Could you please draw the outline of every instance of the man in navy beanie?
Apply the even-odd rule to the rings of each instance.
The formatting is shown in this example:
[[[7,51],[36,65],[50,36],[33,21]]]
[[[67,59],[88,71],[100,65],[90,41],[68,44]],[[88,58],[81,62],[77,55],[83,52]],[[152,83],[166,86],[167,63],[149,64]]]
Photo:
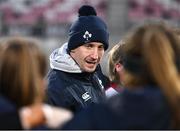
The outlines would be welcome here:
[[[94,103],[99,103],[104,101],[105,96],[104,91],[104,87],[106,87],[109,81],[103,74],[99,64],[101,60],[105,50],[107,50],[109,43],[109,35],[106,24],[101,18],[97,16],[95,9],[91,6],[87,5],[83,5],[78,11],[79,15],[78,19],[74,22],[70,28],[69,33],[69,37],[68,42],[64,44],[59,48],[54,51],[50,56],[50,66],[51,68],[49,72],[47,77],[48,81],[48,87],[46,91],[47,99],[47,103],[51,104],[55,106],[63,107],[69,109],[74,112],[76,112],[83,108]]]

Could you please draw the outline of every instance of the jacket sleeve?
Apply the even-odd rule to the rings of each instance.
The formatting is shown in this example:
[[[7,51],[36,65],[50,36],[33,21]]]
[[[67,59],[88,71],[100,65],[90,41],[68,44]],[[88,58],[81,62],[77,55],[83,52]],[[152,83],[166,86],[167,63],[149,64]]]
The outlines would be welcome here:
[[[64,82],[59,79],[55,71],[51,71],[51,73],[50,71],[47,78],[48,86],[46,90],[46,103],[50,104],[51,105],[62,107],[70,109],[73,104],[73,98],[72,96],[63,83]]]
[[[22,127],[19,114],[18,111],[14,105],[14,104],[9,101],[5,98],[0,95],[0,129],[6,130],[9,129],[7,130],[14,129],[18,129],[18,130],[22,129]]]
[[[22,127],[19,114],[18,111],[12,111],[10,112],[0,113],[0,124],[1,122],[0,127],[1,131],[2,129],[4,130],[17,129],[15,130],[19,129],[18,130],[22,129]]]
[[[69,108],[69,106],[71,102],[71,97],[72,96],[68,95],[68,91],[64,89],[65,90],[58,90],[58,88],[54,88],[56,87],[52,88],[48,88],[46,91],[46,97],[47,95],[46,100],[46,102],[51,105],[56,106],[67,108]]]

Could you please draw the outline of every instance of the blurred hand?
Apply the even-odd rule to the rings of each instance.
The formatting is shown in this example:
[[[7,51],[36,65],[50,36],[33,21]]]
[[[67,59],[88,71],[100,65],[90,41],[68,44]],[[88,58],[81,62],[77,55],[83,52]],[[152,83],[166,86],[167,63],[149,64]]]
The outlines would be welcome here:
[[[30,129],[37,126],[44,124],[46,121],[43,110],[42,109],[42,104],[36,104],[34,105],[22,108],[20,111],[21,122],[24,129]]]
[[[59,128],[73,117],[73,116],[72,112],[68,111],[68,110],[56,107],[51,106],[46,104],[36,104],[34,105],[25,107],[20,110],[20,116],[22,125],[24,129],[30,129],[37,126],[44,125],[48,126],[50,128],[56,129],[57,127]]]
[[[54,128],[54,129],[58,127],[59,128],[73,117],[73,113],[65,109],[51,106],[47,105],[44,105],[43,108],[44,114],[46,119],[46,123],[48,127],[53,128]]]

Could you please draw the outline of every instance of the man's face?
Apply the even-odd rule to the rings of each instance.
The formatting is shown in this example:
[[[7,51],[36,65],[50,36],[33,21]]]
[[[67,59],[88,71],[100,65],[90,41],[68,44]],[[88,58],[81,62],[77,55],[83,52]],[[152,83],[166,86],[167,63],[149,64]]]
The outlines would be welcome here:
[[[71,50],[70,54],[76,62],[77,62],[81,69],[82,70],[86,72],[91,72],[95,71],[96,68],[102,58],[102,57],[104,53],[104,47],[102,43],[98,42],[91,42],[86,44],[85,44],[73,50]]]

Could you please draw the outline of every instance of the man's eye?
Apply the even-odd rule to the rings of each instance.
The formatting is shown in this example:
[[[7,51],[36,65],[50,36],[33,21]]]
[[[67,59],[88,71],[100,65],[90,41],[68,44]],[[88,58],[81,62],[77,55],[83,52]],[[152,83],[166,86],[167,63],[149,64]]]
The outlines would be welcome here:
[[[99,46],[101,47],[97,47],[100,49],[104,49],[104,46]]]
[[[89,48],[93,47],[90,45],[85,45],[85,47]]]

